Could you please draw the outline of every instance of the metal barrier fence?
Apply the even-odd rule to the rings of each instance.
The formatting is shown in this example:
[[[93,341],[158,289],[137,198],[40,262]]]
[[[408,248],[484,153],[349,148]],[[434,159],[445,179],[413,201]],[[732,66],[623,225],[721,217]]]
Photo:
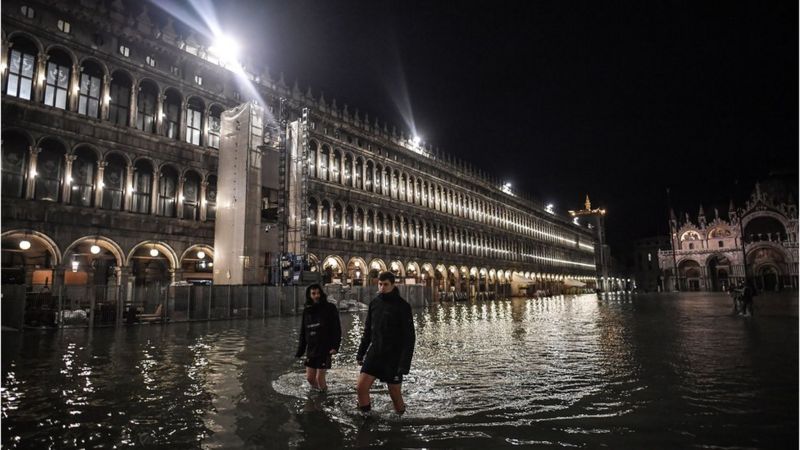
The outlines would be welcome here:
[[[306,286],[275,286],[253,285],[171,286],[154,284],[138,286],[99,285],[61,286],[52,291],[46,286],[3,285],[0,300],[2,307],[2,325],[6,328],[20,329],[24,327],[97,327],[142,323],[157,323],[257,318],[284,315],[294,315],[303,311]],[[376,288],[367,286],[347,287],[330,285],[325,287],[330,299],[344,309],[356,302],[367,303],[374,297]],[[430,302],[430,292],[422,286],[398,285],[401,295],[413,306],[422,306]]]

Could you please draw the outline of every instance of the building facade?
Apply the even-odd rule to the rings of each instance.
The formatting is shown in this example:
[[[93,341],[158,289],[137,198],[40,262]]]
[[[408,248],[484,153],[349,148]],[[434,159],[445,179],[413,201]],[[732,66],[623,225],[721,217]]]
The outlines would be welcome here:
[[[662,272],[659,263],[659,251],[665,251],[671,249],[669,236],[653,236],[647,238],[637,239],[634,243],[634,248],[631,262],[633,275],[638,289],[645,292],[662,292],[663,288]]]
[[[672,212],[670,221],[671,237],[671,249],[658,252],[658,263],[662,273],[666,290],[697,291],[716,291],[727,290],[749,278],[760,291],[773,291],[798,288],[798,224],[797,207],[791,194],[782,194],[780,189],[764,189],[757,183],[750,197],[741,208],[735,207],[732,201],[726,218],[721,217],[719,211],[715,209],[713,218],[708,219],[701,205],[696,220],[692,220],[687,213],[680,221]]]
[[[539,203],[514,193],[498,180],[360,113],[287,85],[264,70],[258,73],[216,58],[192,30],[142,6],[130,11],[121,1],[82,0],[77,2],[4,1],[2,16],[2,213],[3,282],[33,285],[139,285],[213,279],[221,113],[251,100],[265,110],[262,149],[264,153],[261,261],[247,261],[260,269],[262,283],[276,282],[270,268],[287,249],[291,218],[287,216],[288,178],[302,177],[303,249],[311,270],[324,272],[326,278],[361,284],[380,271],[389,270],[408,280],[444,290],[481,291],[517,280],[556,290],[569,278],[595,283],[595,231],[549,212]],[[288,124],[302,120],[304,165],[298,173],[289,172],[285,146]]]

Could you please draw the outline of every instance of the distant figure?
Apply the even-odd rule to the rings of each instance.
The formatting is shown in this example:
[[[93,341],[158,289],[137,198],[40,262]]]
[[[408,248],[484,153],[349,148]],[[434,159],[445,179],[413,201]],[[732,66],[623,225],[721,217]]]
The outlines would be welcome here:
[[[376,378],[386,383],[395,411],[401,415],[405,412],[406,406],[402,397],[401,386],[403,375],[409,373],[415,342],[415,333],[411,306],[400,296],[395,284],[395,276],[390,272],[384,272],[379,275],[379,293],[370,303],[363,334],[356,358],[362,367],[357,383],[358,408],[365,413],[371,411],[371,401],[369,392]]]
[[[730,291],[732,297],[733,303],[733,313],[738,315],[741,311],[742,307],[741,303],[742,301],[742,296],[744,284],[740,282],[735,288]]]
[[[743,286],[741,297],[741,314],[745,316],[750,316],[753,312],[753,298],[755,294],[754,288],[751,281],[747,279],[747,282]]]
[[[331,357],[339,351],[341,340],[341,328],[338,309],[336,305],[327,301],[327,297],[322,288],[319,284],[311,284],[306,291],[306,301],[301,323],[299,345],[296,355],[299,359],[305,352],[306,379],[312,388],[324,393],[327,389],[326,378],[326,370],[331,367]]]

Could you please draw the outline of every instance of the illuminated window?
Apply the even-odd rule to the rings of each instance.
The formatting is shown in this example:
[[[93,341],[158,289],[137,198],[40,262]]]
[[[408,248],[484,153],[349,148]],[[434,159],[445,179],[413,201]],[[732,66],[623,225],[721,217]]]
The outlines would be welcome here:
[[[151,56],[147,56],[145,59],[147,65],[151,67],[156,67],[156,60]]]
[[[61,31],[65,33],[70,33],[71,29],[71,26],[69,22],[62,20],[58,20],[57,24],[57,28]]]
[[[100,112],[100,102],[101,82],[102,70],[93,64],[88,65],[83,68],[80,79],[78,113],[84,115],[97,118]]]
[[[35,16],[35,10],[32,8],[28,6],[22,6],[21,8],[21,12],[23,16],[29,19],[33,19]]]
[[[125,57],[129,57],[130,53],[130,48],[124,45],[120,45],[118,49],[118,50],[121,55]]]
[[[71,72],[69,66],[71,63],[67,57],[63,55],[52,55],[47,64],[45,96],[44,103],[47,105],[66,110],[67,102],[69,81]]]
[[[195,83],[198,85],[202,86],[203,80],[201,76],[199,75],[195,75],[194,78]]]
[[[33,77],[36,58],[32,49],[26,47],[11,49],[8,62],[9,68],[6,90],[7,95],[16,97],[27,100],[31,99]]]
[[[174,65],[170,66],[170,72],[174,75],[179,77],[181,72],[179,67]]]

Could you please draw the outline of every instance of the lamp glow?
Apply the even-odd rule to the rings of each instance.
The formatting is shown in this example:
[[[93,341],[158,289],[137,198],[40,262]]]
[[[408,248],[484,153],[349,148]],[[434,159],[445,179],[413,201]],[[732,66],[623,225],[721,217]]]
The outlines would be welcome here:
[[[30,241],[26,240],[22,240],[19,244],[20,249],[25,250],[26,250],[30,249],[31,245]]]
[[[197,253],[197,257],[202,260],[203,259],[204,259],[206,255],[205,252],[201,251],[198,251]]]
[[[95,244],[90,247],[90,252],[95,255],[100,253],[101,249],[98,245]]]
[[[153,248],[152,248],[149,253],[151,257],[155,257],[159,255],[159,251],[157,249]]]

